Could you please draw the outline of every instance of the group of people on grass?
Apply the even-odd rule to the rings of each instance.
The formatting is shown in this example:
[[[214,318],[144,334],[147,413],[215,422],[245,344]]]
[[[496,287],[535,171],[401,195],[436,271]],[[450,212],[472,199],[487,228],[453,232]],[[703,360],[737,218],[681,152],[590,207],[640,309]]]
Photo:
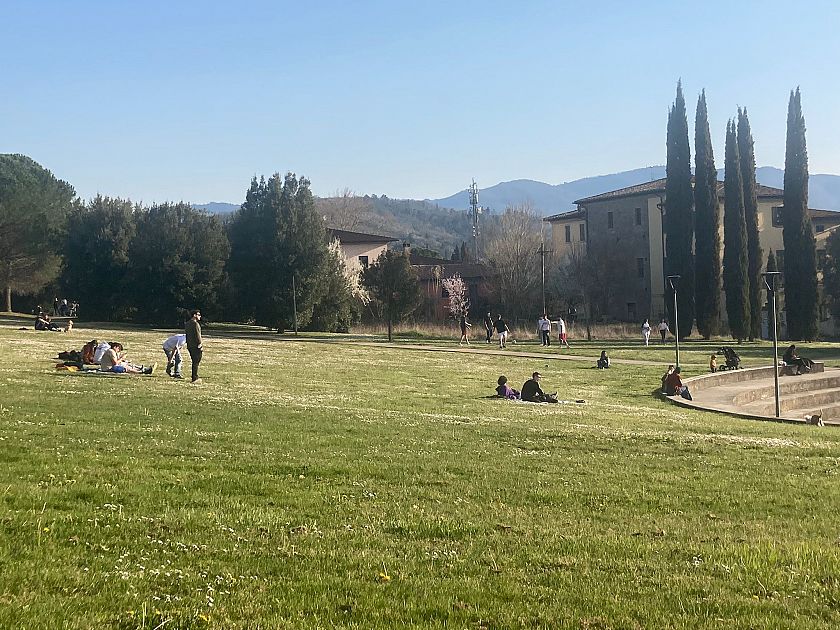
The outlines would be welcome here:
[[[494,336],[498,334],[499,348],[506,348],[507,341],[510,336],[510,327],[501,314],[497,315],[495,319],[489,310],[483,320],[486,336],[486,343],[491,343]],[[552,326],[556,326],[558,333],[558,341],[568,348],[567,327],[562,317],[554,321],[550,320],[544,313],[537,322],[537,329],[543,346],[549,346]],[[459,326],[461,335],[459,345],[469,344],[469,331],[473,325],[467,319],[466,314],[462,314],[459,318]]]
[[[496,389],[498,397],[513,400],[522,400],[527,402],[544,403],[557,403],[558,401],[556,393],[546,393],[541,389],[540,384],[542,376],[539,372],[534,372],[531,377],[524,384],[520,390],[516,390],[509,385],[507,377],[503,375],[498,378],[498,385]]]
[[[140,374],[153,375],[158,363],[147,366],[130,361],[122,343],[99,341],[94,339],[84,345],[81,350],[64,352],[59,355],[65,366],[73,365],[77,367],[98,366],[99,371],[120,374]],[[203,354],[203,343],[201,331],[201,310],[189,311],[189,316],[185,323],[184,333],[180,333],[169,336],[161,345],[166,358],[166,374],[173,378],[182,379],[182,353],[185,347],[190,354],[192,383],[202,382],[199,376],[199,367]]]
[[[54,322],[49,314],[42,311],[39,311],[36,315],[34,326],[35,331],[70,332],[73,327],[73,320],[68,320],[64,327],[59,326],[56,322]]]
[[[651,332],[653,328],[649,322],[649,319],[645,319],[641,328],[642,335],[645,346],[648,346],[650,341]],[[665,343],[667,334],[670,332],[668,322],[663,318],[657,326],[661,339],[661,343]]]

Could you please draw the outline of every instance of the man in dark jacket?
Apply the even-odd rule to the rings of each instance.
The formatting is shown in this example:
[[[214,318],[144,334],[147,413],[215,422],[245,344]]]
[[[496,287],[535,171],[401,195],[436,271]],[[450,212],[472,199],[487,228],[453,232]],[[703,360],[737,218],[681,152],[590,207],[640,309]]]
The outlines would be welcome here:
[[[486,331],[486,340],[488,344],[491,343],[492,335],[493,337],[494,325],[490,311],[484,316],[484,324]]]
[[[192,383],[200,383],[201,381],[198,375],[199,364],[201,362],[203,351],[201,328],[200,324],[201,314],[200,310],[194,310],[190,312],[190,318],[185,322],[186,345],[191,358],[192,368]]]
[[[531,379],[527,380],[523,386],[521,392],[521,400],[532,402],[558,402],[556,396],[545,394],[538,383],[541,379],[541,374],[538,372],[534,372]]]

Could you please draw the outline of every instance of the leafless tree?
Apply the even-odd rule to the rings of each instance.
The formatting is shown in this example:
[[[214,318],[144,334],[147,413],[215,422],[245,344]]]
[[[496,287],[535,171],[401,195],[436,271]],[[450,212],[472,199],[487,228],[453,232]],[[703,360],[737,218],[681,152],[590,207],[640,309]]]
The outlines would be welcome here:
[[[328,226],[351,231],[357,231],[364,222],[370,222],[371,216],[371,204],[369,200],[359,196],[348,187],[335,192],[334,196],[316,199],[316,207],[319,213],[323,215]]]
[[[540,222],[530,202],[508,207],[498,220],[488,227],[488,237],[486,247],[487,258],[496,271],[496,289],[498,293],[498,300],[503,307],[506,317],[511,318],[530,316],[535,313],[535,307],[540,300],[538,294],[541,285],[540,264],[538,252],[541,243]]]

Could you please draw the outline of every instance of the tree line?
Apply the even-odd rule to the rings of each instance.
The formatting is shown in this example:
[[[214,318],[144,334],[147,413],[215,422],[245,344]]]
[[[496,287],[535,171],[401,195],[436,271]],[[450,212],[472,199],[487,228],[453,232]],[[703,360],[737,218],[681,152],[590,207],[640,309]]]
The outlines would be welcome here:
[[[186,309],[198,307],[212,320],[251,322],[281,330],[293,327],[327,331],[345,331],[367,311],[393,324],[408,316],[421,301],[417,277],[402,252],[388,252],[364,272],[348,268],[340,245],[330,238],[322,215],[318,212],[308,179],[290,173],[252,180],[240,209],[226,223],[183,202],[155,204],[147,207],[129,200],[99,195],[87,202],[76,198],[74,188],[24,155],[1,155],[0,160],[0,270],[6,311],[12,311],[12,294],[38,294],[47,291],[69,296],[80,303],[84,319],[178,325]]]
[[[737,115],[726,122],[723,224],[723,244],[720,238],[721,213],[715,165],[704,90],[698,98],[695,119],[695,174],[693,187],[686,110],[681,83],[677,84],[676,97],[668,115],[667,138],[665,235],[667,239],[666,274],[680,277],[676,284],[680,337],[691,335],[695,321],[700,334],[706,339],[721,332],[721,286],[723,290],[730,335],[738,341],[760,337],[763,287],[762,268],[775,269],[775,257],[771,250],[766,266],[759,240],[757,187],[753,137],[746,108],[738,108]],[[808,172],[804,119],[799,88],[789,94],[782,222],[785,253],[783,269],[787,336],[795,340],[816,338],[818,331],[818,308],[817,263],[814,233],[808,210]],[[673,299],[666,299],[669,315],[674,322]],[[838,238],[832,234],[829,247]],[[840,254],[840,243],[834,247]]]

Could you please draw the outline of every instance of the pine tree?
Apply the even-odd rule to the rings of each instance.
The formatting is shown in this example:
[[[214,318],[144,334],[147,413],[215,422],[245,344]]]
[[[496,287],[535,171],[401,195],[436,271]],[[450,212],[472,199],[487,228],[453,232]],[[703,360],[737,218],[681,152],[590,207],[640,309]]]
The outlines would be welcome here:
[[[800,92],[798,87],[790,96],[788,114],[784,182],[783,238],[785,249],[784,263],[785,285],[785,308],[787,315],[787,335],[790,340],[811,340],[817,337],[818,300],[816,252],[813,228],[808,213],[808,168],[804,118],[802,114]]]
[[[724,249],[723,276],[729,325],[732,336],[740,342],[749,335],[750,325],[749,283],[747,253],[747,239],[744,212],[743,185],[741,174],[735,122],[730,120],[727,124],[725,155],[724,216]]]
[[[751,315],[751,322],[748,336],[750,341],[761,337],[761,311],[762,307],[761,290],[762,283],[760,277],[763,259],[763,254],[760,244],[758,224],[758,207],[754,145],[746,108],[738,109],[737,137],[741,173],[743,185],[744,210],[748,249],[748,273],[750,284],[749,300]]]
[[[693,194],[691,180],[691,165],[685,102],[680,81],[678,82],[675,102],[669,112],[667,132],[666,199],[665,229],[667,242],[666,275],[677,275],[681,277],[678,286],[679,334],[681,338],[688,337],[692,331],[694,316],[694,264],[692,248],[694,239]],[[673,323],[673,298],[665,300]]]
[[[720,323],[721,266],[720,253],[720,213],[717,189],[717,176],[709,127],[705,94],[703,90],[698,100],[695,123],[695,184],[694,191],[696,231],[695,254],[696,284],[695,291],[698,330],[705,340],[718,333]]]
[[[282,330],[292,324],[296,305],[298,327],[307,326],[313,315],[314,307],[324,295],[323,273],[328,273],[328,245],[323,219],[316,211],[308,180],[290,173],[284,177],[277,172],[267,180],[254,178],[246,195],[246,199],[230,224],[229,233],[231,249],[230,260],[231,276],[237,291],[237,303],[240,309],[239,317]]]

